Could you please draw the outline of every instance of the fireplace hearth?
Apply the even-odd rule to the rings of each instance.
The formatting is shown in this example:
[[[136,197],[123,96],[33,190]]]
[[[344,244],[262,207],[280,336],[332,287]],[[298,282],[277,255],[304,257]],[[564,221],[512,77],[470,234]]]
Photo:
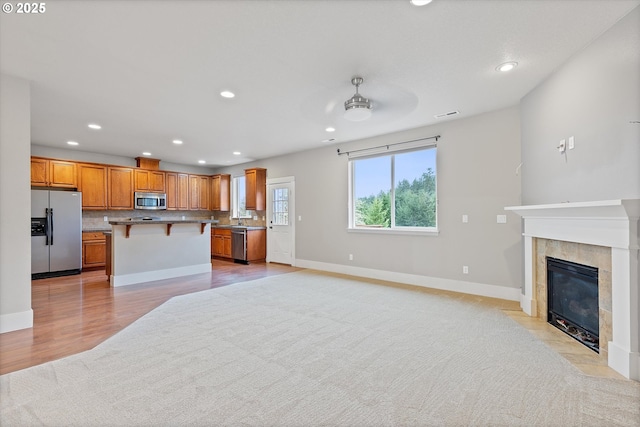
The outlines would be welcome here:
[[[599,354],[599,315],[598,292],[598,268],[593,267],[551,257],[547,257],[547,291],[548,323],[562,331]]]

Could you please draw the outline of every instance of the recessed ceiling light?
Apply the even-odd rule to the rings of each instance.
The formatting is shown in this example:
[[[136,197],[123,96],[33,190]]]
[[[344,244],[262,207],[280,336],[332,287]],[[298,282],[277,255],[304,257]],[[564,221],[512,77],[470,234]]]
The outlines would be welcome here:
[[[200,164],[204,164],[207,162],[204,160],[198,160],[198,163]]]
[[[91,123],[87,125],[90,129],[99,130],[101,129],[101,126],[97,124],[93,123]]]
[[[507,72],[512,70],[519,64],[516,62],[506,62],[496,67],[496,70],[502,72]]]
[[[67,141],[67,144],[70,145],[75,146],[79,145],[79,143],[75,141]]]
[[[235,94],[233,92],[225,90],[225,91],[220,92],[220,94],[222,97],[229,98],[234,98],[235,96]]]
[[[415,6],[423,6],[428,4],[431,3],[432,0],[410,0],[410,3]]]
[[[235,151],[234,150],[233,155],[241,155],[241,152],[237,151]]]
[[[334,132],[336,129],[332,127],[328,127],[324,130],[326,130],[326,132]]]
[[[174,139],[172,142],[177,145],[179,145],[183,144],[183,141],[182,140]]]
[[[149,152],[142,152],[142,155],[146,156],[150,156],[152,154]]]

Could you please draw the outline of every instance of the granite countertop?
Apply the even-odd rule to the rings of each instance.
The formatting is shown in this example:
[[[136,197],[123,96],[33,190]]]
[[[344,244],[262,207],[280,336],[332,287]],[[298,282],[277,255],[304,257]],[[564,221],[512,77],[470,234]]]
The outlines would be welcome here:
[[[93,227],[91,228],[84,228],[83,227],[82,232],[102,232],[111,231],[111,227]]]
[[[207,219],[187,219],[183,220],[179,219],[169,219],[149,220],[127,219],[119,219],[121,220],[109,221],[109,224],[114,225],[129,225],[152,224],[196,224],[211,223],[215,220]]]
[[[262,230],[266,229],[266,226],[247,226],[241,225],[243,226],[233,225],[222,224],[224,225],[217,224],[219,225],[212,225],[212,228],[229,229],[233,229],[254,230]]]

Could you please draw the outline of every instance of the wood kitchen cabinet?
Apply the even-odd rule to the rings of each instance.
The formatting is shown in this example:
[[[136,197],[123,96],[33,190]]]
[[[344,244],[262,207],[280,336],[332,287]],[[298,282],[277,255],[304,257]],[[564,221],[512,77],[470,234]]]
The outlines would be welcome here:
[[[82,210],[103,210],[107,209],[107,166],[92,164],[77,164],[78,174],[77,173],[78,184],[78,191],[82,192]]]
[[[257,230],[247,230],[247,262],[265,261],[266,257],[266,229],[261,229]]]
[[[166,191],[165,180],[165,172],[150,170],[136,169],[134,172],[134,191],[157,192],[163,193]]]
[[[189,210],[199,210],[200,208],[199,200],[200,192],[200,179],[199,175],[189,175]]]
[[[77,168],[76,163],[72,162],[31,157],[31,186],[38,186],[66,188],[77,188]]]
[[[134,206],[133,194],[134,184],[134,171],[132,168],[116,167],[108,167],[108,209],[133,210]]]
[[[211,177],[211,199],[210,204],[211,210],[218,211],[230,211],[230,188],[231,176],[227,174],[219,174]]]
[[[206,176],[200,176],[199,189],[199,197],[198,201],[199,206],[199,210],[210,210],[209,202],[211,189],[210,191],[210,177]]]
[[[101,267],[105,267],[106,263],[106,240],[105,235],[101,232],[82,232],[82,269]]]
[[[228,259],[232,258],[231,233],[231,229],[222,229],[212,228],[211,235],[211,255],[214,256]]]
[[[167,210],[189,210],[189,175],[185,173],[166,172],[166,179]]]
[[[246,189],[246,210],[257,210],[262,211],[266,210],[266,169],[261,168],[245,169]]]

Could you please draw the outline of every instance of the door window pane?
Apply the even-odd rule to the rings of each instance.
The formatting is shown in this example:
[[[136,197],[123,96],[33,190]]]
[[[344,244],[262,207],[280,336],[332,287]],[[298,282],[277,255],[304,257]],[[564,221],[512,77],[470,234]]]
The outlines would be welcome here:
[[[288,188],[277,188],[273,189],[272,196],[272,217],[271,221],[273,225],[277,225],[286,226],[289,224],[288,209],[288,202],[289,192]]]

